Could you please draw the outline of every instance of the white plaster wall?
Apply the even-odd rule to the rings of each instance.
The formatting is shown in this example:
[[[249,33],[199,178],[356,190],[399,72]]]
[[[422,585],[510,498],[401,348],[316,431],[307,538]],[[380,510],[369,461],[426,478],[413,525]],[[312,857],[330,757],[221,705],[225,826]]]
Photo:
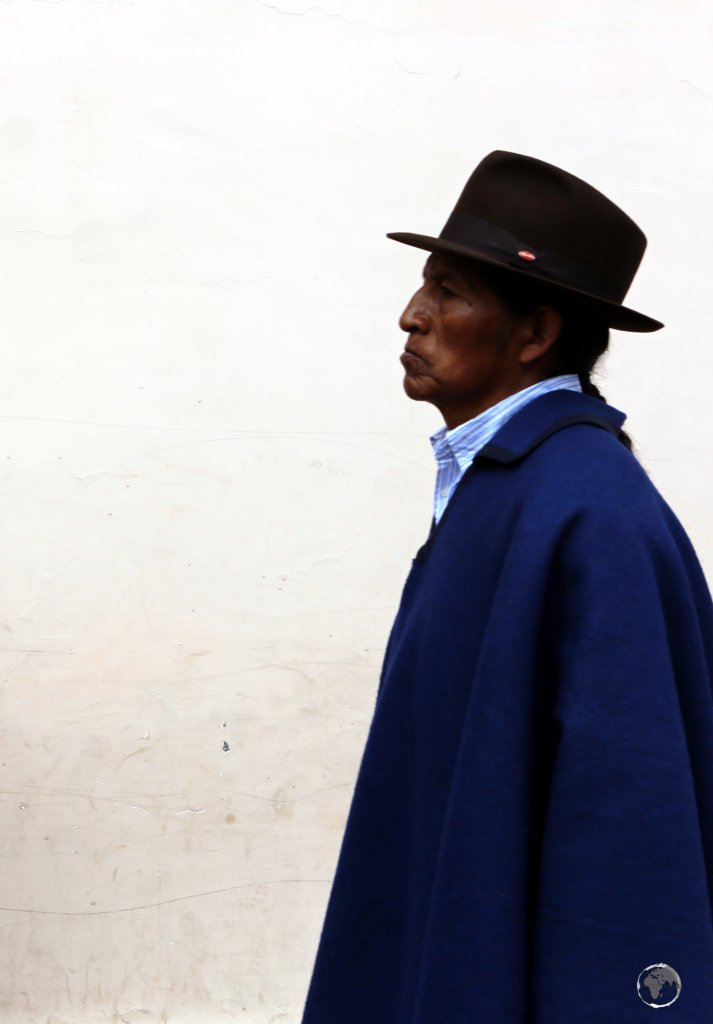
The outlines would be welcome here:
[[[578,173],[618,201],[644,228],[651,243],[628,303],[668,324],[654,336],[614,334],[602,387],[610,402],[630,413],[627,425],[655,481],[687,527],[705,566],[713,570],[709,470],[713,425],[709,404],[713,139],[713,8],[702,0],[480,3],[468,0],[279,0],[4,0],[0,5],[0,328],[1,649],[0,1018],[5,1024],[123,1022],[298,1024],[393,613],[411,557],[428,530],[433,472],[427,435],[440,424],[434,409],[410,404],[401,391],[399,312],[417,284],[425,254],[385,239],[386,230],[439,231],[475,163],[495,147],[530,153]]]

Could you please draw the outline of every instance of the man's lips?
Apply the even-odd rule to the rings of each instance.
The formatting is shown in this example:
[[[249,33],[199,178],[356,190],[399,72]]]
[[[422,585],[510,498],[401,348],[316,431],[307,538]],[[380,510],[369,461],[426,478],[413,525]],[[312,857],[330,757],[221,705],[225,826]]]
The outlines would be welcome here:
[[[406,367],[411,364],[415,363],[419,363],[423,365],[427,365],[425,360],[407,346],[400,357],[402,364]]]

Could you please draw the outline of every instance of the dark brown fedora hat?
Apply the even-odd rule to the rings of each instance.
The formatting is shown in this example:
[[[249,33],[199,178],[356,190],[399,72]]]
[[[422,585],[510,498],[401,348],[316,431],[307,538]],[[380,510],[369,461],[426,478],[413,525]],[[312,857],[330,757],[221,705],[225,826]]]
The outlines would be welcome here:
[[[600,192],[574,175],[536,158],[497,150],[485,157],[472,173],[439,237],[404,232],[388,233],[387,237],[428,251],[457,253],[545,283],[581,301],[581,305],[606,321],[610,327],[624,331],[651,332],[665,326],[660,322],[622,305],[646,249],[646,237],[630,217]]]

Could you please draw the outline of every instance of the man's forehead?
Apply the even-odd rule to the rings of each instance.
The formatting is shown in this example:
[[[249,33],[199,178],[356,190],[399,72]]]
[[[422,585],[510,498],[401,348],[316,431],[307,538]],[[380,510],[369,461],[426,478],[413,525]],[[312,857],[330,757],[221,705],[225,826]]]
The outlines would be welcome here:
[[[423,268],[423,275],[436,273],[441,271],[450,270],[455,270],[456,266],[455,261],[438,253],[431,253],[428,257]]]
[[[476,277],[478,272],[475,262],[459,255],[442,254],[434,252],[430,254],[422,270],[422,277],[430,276],[437,277],[447,274],[457,276],[466,281]]]

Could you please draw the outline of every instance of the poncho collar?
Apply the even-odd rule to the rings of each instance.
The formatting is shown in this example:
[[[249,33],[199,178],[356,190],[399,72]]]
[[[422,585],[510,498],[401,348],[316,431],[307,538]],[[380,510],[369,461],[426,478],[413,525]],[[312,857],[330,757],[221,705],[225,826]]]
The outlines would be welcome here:
[[[531,401],[505,422],[491,440],[479,450],[474,460],[488,458],[504,463],[512,463],[526,455],[557,430],[574,423],[588,422],[602,427],[617,435],[626,417],[625,413],[593,396],[568,389],[559,389],[539,396]]]

